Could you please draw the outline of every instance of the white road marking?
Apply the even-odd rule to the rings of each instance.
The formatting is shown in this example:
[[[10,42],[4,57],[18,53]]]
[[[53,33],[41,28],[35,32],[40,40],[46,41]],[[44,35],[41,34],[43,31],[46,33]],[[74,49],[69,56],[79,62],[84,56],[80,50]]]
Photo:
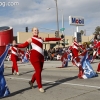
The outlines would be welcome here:
[[[68,85],[75,86],[86,87],[91,88],[95,88],[99,89],[100,87],[100,86],[95,86],[82,84],[76,84],[64,82],[64,83],[52,81],[43,80],[41,81],[48,83],[46,82],[56,83]],[[26,80],[24,81],[29,80],[31,80],[26,78],[21,78],[11,77],[7,77],[6,75],[6,78],[11,79],[22,80]]]

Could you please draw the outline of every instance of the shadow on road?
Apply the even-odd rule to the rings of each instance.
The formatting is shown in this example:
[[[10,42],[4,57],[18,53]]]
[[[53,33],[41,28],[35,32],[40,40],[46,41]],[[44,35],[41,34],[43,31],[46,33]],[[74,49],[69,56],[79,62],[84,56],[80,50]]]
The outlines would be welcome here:
[[[66,78],[52,82],[49,82],[42,85],[44,86],[48,86],[44,89],[46,90],[50,88],[54,87],[68,81],[70,81],[78,78],[78,76],[73,76],[75,77]]]
[[[73,80],[79,78],[77,76],[73,76],[75,77],[66,78],[59,80],[53,82],[55,83],[51,82],[49,82],[42,85],[44,86],[48,86],[44,89],[46,90],[50,88],[52,88],[61,84],[65,82]],[[3,98],[11,97],[14,96],[18,94],[22,94],[24,91],[32,89],[29,87],[26,88],[22,89],[14,92],[9,95],[9,96]],[[37,88],[37,84],[36,86],[33,87],[36,88]]]
[[[9,76],[13,74],[11,74],[4,74],[4,76]]]
[[[22,94],[24,91],[32,89],[29,87],[22,89],[14,92],[12,93],[8,96],[2,98],[2,99],[5,98],[11,97],[17,95],[18,94]],[[1,99],[1,98],[0,97],[0,99]]]

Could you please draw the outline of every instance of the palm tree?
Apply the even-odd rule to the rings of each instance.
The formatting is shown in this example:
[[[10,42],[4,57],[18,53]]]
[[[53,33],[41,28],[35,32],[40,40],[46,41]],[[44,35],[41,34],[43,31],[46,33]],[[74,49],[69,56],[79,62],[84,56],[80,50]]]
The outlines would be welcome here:
[[[98,35],[99,33],[100,35],[100,26],[97,26],[94,33]]]
[[[80,32],[83,36],[84,32],[82,29]]]

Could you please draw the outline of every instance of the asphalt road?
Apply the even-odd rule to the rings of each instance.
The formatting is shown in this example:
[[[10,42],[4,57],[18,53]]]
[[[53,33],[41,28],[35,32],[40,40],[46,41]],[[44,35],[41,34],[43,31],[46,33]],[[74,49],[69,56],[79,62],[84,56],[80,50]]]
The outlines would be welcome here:
[[[34,83],[34,88],[32,89],[30,89],[28,82],[31,78],[34,71],[34,70],[30,63],[22,64],[19,61],[18,64],[19,68],[20,76],[15,75],[11,75],[11,62],[5,61],[5,70],[4,74],[7,82],[7,84],[11,93],[12,94],[8,97],[2,99],[5,100],[99,100],[100,98],[100,76],[89,79],[78,79],[77,75],[78,73],[78,68],[74,66],[73,67],[71,62],[69,62],[69,66],[66,68],[55,68],[61,66],[61,62],[59,61],[46,61],[44,64],[44,68],[42,73],[42,77],[43,87],[44,88],[46,92],[44,93],[40,93],[37,87],[37,85],[38,84]],[[95,60],[92,64],[93,69],[96,71],[99,60]]]

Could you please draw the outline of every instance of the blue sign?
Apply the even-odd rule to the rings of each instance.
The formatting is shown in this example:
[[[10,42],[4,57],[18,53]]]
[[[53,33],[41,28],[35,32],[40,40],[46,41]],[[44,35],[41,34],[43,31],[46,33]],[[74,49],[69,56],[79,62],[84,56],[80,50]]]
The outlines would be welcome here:
[[[66,28],[61,28],[60,31],[64,31],[65,29]]]
[[[84,19],[80,19],[72,18],[72,23],[79,24],[84,24]]]
[[[80,26],[84,26],[84,18],[81,17],[69,16],[69,24],[72,25]]]

